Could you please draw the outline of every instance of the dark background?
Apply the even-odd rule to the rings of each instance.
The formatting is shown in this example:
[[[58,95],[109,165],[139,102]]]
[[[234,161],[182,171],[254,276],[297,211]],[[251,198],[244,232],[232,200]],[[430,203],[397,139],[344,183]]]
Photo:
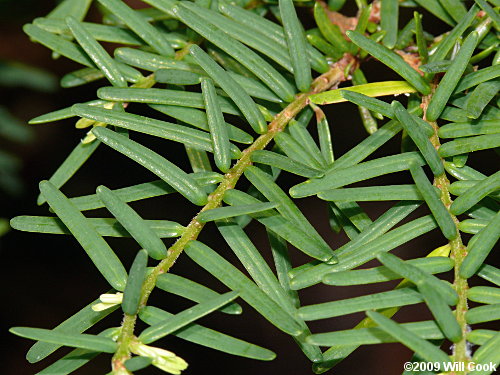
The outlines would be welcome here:
[[[48,359],[36,364],[28,364],[23,357],[32,342],[11,335],[6,331],[12,326],[54,327],[109,288],[75,240],[69,236],[45,235],[13,231],[0,239],[2,302],[1,317],[2,349],[0,353],[0,374],[35,374],[64,353],[64,348]],[[261,362],[232,356],[192,344],[173,337],[162,340],[158,345],[175,352],[190,363],[186,374],[218,373],[223,374],[311,374],[309,364],[291,338],[274,328],[242,301],[244,314],[237,316],[215,313],[201,320],[202,324],[271,349],[279,355],[273,362]],[[50,176],[84,135],[85,131],[74,129],[74,118],[57,122],[34,126],[35,138],[30,144],[21,146],[0,141],[0,146],[19,155],[25,164],[21,174],[26,188],[17,198],[0,194],[0,216],[10,218],[19,215],[48,215],[47,206],[37,207],[38,182]],[[62,58],[54,61],[46,48],[30,42],[20,28],[33,18],[46,15],[54,7],[55,1],[0,0],[0,59],[20,61],[46,69],[59,77],[79,66]],[[63,188],[65,195],[72,196],[93,193],[100,183],[114,189],[152,180],[154,176],[116,152],[103,145]],[[16,88],[0,88],[2,101],[16,116],[25,121],[44,113],[95,98],[95,90],[103,81],[83,87],[58,90],[53,93],[42,93]],[[411,352],[401,345],[388,344],[361,348],[333,370],[337,374],[401,374],[404,361],[410,360]],[[343,154],[366,136],[354,105],[339,104],[328,108],[336,155]],[[197,209],[175,195],[151,199],[133,204],[144,218],[174,220],[186,225]],[[351,297],[391,288],[395,283],[361,288],[353,287],[336,288],[319,285],[300,292],[303,305]],[[336,249],[347,240],[344,234],[334,234],[328,227],[324,202],[313,199],[298,200],[299,206],[331,246]],[[437,230],[394,252],[405,258],[424,256],[432,249],[445,243]],[[173,271],[201,282],[220,291],[226,290],[220,283],[186,257],[181,256]],[[135,138],[188,169],[182,148],[173,143],[133,134]],[[361,313],[311,323],[312,332],[320,332],[351,328],[365,316]],[[151,305],[162,307],[176,313],[190,306],[189,302],[156,290],[151,299]],[[239,264],[210,223],[200,238],[234,263]],[[107,239],[128,268],[139,245],[128,239]],[[272,261],[264,230],[253,222],[246,229],[267,260]],[[106,374],[109,370],[109,356],[102,355],[75,373],[80,374]],[[422,320],[430,318],[426,309],[420,305],[406,308],[397,315],[399,322]],[[399,78],[374,62],[364,65],[369,81]],[[119,326],[121,315],[116,312],[89,331],[96,332],[110,326]],[[372,156],[376,157],[398,152],[400,138],[396,137]],[[374,220],[391,204],[363,204],[370,216]],[[491,155],[486,152],[484,157],[471,157],[473,165],[483,164],[482,171],[488,174],[494,169],[494,162],[484,168]],[[373,183],[409,183],[407,174],[394,174]],[[433,17],[425,17],[426,30],[437,33],[445,26]],[[298,182],[297,178],[284,174],[280,179],[282,186],[290,186]],[[294,264],[299,265],[308,260],[291,248]],[[104,209],[88,213],[97,217],[109,215]],[[130,106],[131,110],[144,113],[145,109],[139,106]],[[151,367],[142,373],[155,374],[160,372]],[[407,19],[411,12],[404,10],[401,17]],[[410,218],[414,218],[425,212],[422,208]],[[89,19],[97,19],[94,10]]]

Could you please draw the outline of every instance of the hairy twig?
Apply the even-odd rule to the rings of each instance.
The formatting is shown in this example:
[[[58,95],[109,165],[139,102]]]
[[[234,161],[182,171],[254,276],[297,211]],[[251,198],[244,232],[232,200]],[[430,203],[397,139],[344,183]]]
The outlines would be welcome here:
[[[458,227],[459,221],[450,211],[450,214],[457,228],[457,237],[449,242],[450,248],[450,256],[455,260],[454,273],[454,280],[453,285],[459,297],[455,312],[456,318],[461,328],[463,337],[460,341],[453,346],[453,361],[458,362],[466,363],[471,359],[467,349],[467,342],[466,337],[468,326],[466,322],[465,315],[468,309],[467,298],[468,283],[466,279],[462,278],[459,274],[460,267],[467,253],[467,248],[463,244]],[[441,200],[449,212],[452,201],[449,190],[450,181],[444,172],[443,174],[434,178],[434,185],[440,189],[441,193]],[[431,138],[431,142],[437,150],[441,145],[438,134],[439,127],[437,123],[428,121],[434,129],[434,133]],[[424,120],[428,104],[433,94],[423,97],[422,103],[422,107],[424,111]],[[462,374],[462,372],[456,372],[456,374]]]
[[[346,70],[355,65],[355,57],[346,54],[343,58],[331,66],[330,70],[314,80],[309,93],[302,93],[297,95],[294,101],[279,113],[275,117],[268,125],[268,131],[255,140],[253,144],[243,151],[242,156],[236,163],[225,175],[223,180],[214,192],[210,194],[207,204],[201,209],[200,213],[220,206],[225,192],[233,188],[247,167],[251,165],[250,157],[253,151],[264,149],[269,144],[276,134],[284,130],[287,124],[303,109],[308,105],[308,95],[325,91],[347,79]],[[184,249],[187,243],[197,238],[204,226],[195,216],[188,225],[182,236],[169,248],[167,257],[156,266],[143,285],[140,306],[144,308],[155,286],[156,280],[160,274],[168,272]],[[124,361],[130,357],[129,345],[134,336],[134,327],[138,316],[126,314],[122,323],[118,349],[113,358],[113,370],[124,369]]]

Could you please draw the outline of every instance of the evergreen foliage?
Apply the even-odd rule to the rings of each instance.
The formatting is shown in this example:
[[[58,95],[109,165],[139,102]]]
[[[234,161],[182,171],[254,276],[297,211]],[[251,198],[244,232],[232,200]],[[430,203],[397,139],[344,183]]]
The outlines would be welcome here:
[[[152,365],[168,373],[180,374],[194,358],[182,358],[150,344],[168,334],[234,355],[268,361],[281,354],[262,347],[197,324],[198,319],[215,311],[238,315],[242,308],[254,308],[272,326],[293,338],[316,374],[327,371],[362,346],[396,341],[410,348],[421,361],[500,363],[499,332],[476,329],[476,324],[500,319],[500,270],[487,262],[500,235],[499,172],[488,175],[467,165],[468,155],[479,151],[498,161],[500,130],[498,99],[500,69],[498,1],[423,0],[409,1],[385,0],[357,0],[357,17],[340,14],[345,1],[307,1],[143,0],[150,6],[136,11],[120,0],[64,0],[48,15],[23,27],[32,40],[83,66],[62,78],[61,85],[68,88],[102,80],[95,100],[39,116],[30,123],[39,124],[75,117],[77,128],[88,132],[54,174],[40,183],[39,204],[47,203],[53,213],[49,217],[23,216],[12,219],[11,227],[23,231],[72,235],[114,290],[95,292],[98,299],[51,330],[21,327],[11,328],[14,334],[37,341],[26,355],[29,362],[41,361],[62,346],[77,348],[38,374],[70,374],[101,353],[111,353],[111,374],[128,375]],[[109,153],[117,152],[151,172],[151,181],[114,190],[96,185],[96,195],[68,197],[61,190],[98,147]],[[339,102],[350,102],[360,113],[359,126],[366,128],[367,136],[342,156],[334,149],[335,123],[322,110]],[[304,306],[298,291],[319,283],[341,286],[370,284],[401,279],[395,290]],[[127,203],[173,193],[187,206],[198,205],[199,213],[188,223],[174,223],[169,217],[146,221]],[[328,210],[332,236],[344,230],[350,241],[339,248],[332,248],[300,210],[296,202],[306,196],[316,196]],[[135,140],[138,132],[185,145],[186,160],[192,169],[188,171]],[[179,256],[189,256],[195,263],[192,273],[204,268],[230,290],[221,294],[176,274],[174,263]],[[367,317],[351,330],[311,334],[306,322],[349,314],[367,311]],[[402,260],[390,252],[433,230],[441,231],[443,247],[428,244],[428,257]],[[206,223],[214,220],[218,230],[249,275],[197,239]],[[175,293],[196,303],[176,315],[149,305],[150,293]],[[105,240],[105,236],[128,237],[137,242],[138,253],[130,270],[126,270],[117,254]],[[270,268],[244,228],[254,219],[268,232],[274,263]],[[364,62],[371,59],[397,73],[399,81],[367,82],[362,70]],[[392,318],[399,309],[419,303],[430,311],[432,320],[399,324]],[[415,183],[377,186],[349,186],[397,171]],[[83,333],[121,305],[125,317],[97,335]],[[373,221],[357,202],[395,201],[394,205]],[[401,153],[375,158],[371,155],[402,132]],[[163,115],[162,120],[131,113],[128,103],[144,103]],[[426,18],[449,25],[448,32],[435,36],[425,31]],[[102,11],[102,24],[84,21],[90,5]],[[413,8],[415,15],[406,26],[398,23],[401,6]],[[399,224],[421,205],[428,207],[429,214]],[[285,173],[302,181],[288,190],[280,185]],[[109,218],[87,218],[86,211],[106,207]],[[310,263],[295,264],[288,251],[305,253]],[[318,26],[305,31],[302,19],[308,10]],[[485,285],[468,288],[468,279],[478,274]],[[453,268],[453,284],[438,277]],[[139,319],[150,326],[140,333],[134,325]],[[381,266],[360,270],[370,260],[378,260]],[[447,337],[455,345],[435,345]],[[102,47],[102,42],[113,42],[113,51]],[[469,310],[468,300],[482,304]],[[252,186],[245,190],[239,180],[245,180]],[[468,343],[480,345],[472,354]]]

